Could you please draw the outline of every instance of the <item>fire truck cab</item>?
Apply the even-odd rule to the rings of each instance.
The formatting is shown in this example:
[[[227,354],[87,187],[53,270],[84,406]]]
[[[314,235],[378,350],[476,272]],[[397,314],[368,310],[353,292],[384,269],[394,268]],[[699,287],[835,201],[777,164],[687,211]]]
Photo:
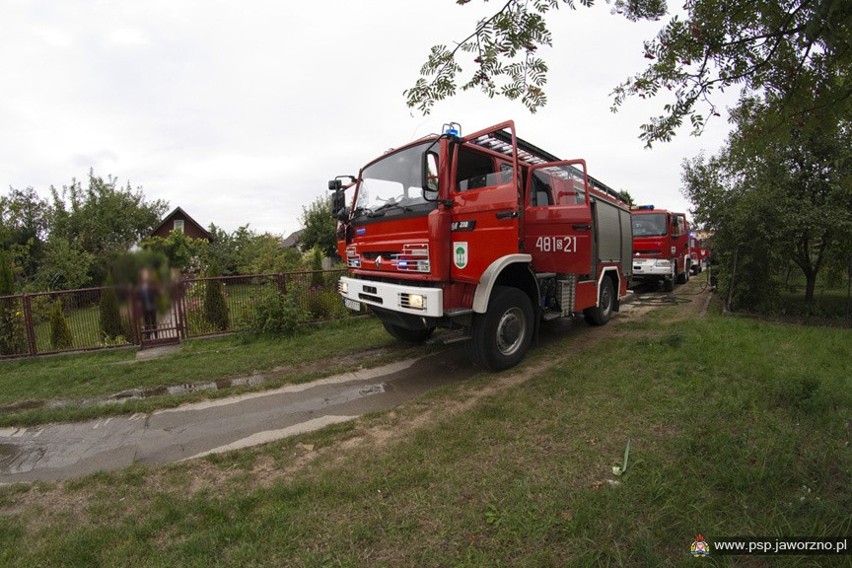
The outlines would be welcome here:
[[[464,330],[474,362],[489,370],[503,370],[520,362],[543,320],[583,314],[590,324],[603,325],[618,308],[630,277],[632,236],[629,210],[618,194],[587,174],[584,160],[562,160],[516,137],[514,122],[508,121],[463,137],[457,123],[446,125],[441,135],[433,135],[393,150],[367,164],[345,187],[340,176],[329,183],[338,220],[338,249],[350,272],[339,280],[339,291],[350,310],[370,309],[393,337],[411,342],[425,341],[437,326]],[[349,187],[355,187],[349,207],[343,193]]]
[[[633,250],[633,280],[640,282],[653,281],[662,283],[665,291],[673,291],[675,283],[681,284],[688,282],[690,271],[689,227],[685,214],[672,212],[660,209],[655,209],[653,205],[642,205],[632,209]]]
[[[709,261],[709,252],[703,239],[696,236],[695,232],[690,232],[690,245],[691,270],[694,275],[700,274],[705,268]]]

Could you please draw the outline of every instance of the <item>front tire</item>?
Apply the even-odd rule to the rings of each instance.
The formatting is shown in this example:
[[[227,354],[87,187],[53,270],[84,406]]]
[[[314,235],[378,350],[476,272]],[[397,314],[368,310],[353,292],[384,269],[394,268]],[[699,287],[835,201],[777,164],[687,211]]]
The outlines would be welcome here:
[[[600,326],[608,322],[611,318],[615,302],[615,298],[612,279],[604,277],[600,291],[598,307],[584,309],[584,319],[589,325]]]
[[[518,288],[495,286],[487,311],[483,314],[475,314],[471,331],[472,336],[470,345],[472,358],[474,363],[490,371],[501,371],[517,365],[521,361],[532,341],[534,325],[534,313],[532,304],[528,296]]]
[[[684,262],[684,269],[682,273],[677,275],[677,284],[686,284],[689,280],[689,274],[690,270]]]
[[[382,322],[384,327],[389,334],[400,341],[417,344],[424,342],[431,336],[434,331],[435,327],[424,329],[413,330],[385,322]]]
[[[663,279],[663,292],[673,292],[674,288],[676,276],[676,266],[673,262],[672,267],[672,271],[670,277]]]

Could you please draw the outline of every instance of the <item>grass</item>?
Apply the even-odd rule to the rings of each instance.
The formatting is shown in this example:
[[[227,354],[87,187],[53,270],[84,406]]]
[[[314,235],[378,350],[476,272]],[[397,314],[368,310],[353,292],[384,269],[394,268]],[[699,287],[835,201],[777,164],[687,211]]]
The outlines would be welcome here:
[[[350,369],[352,363],[345,358],[373,349],[383,350],[362,364],[374,365],[412,355],[413,351],[391,339],[376,319],[357,318],[320,325],[289,339],[262,338],[247,339],[244,335],[185,341],[177,354],[144,361],[135,361],[136,350],[116,350],[33,359],[0,361],[0,407],[6,407],[0,414],[0,426],[29,425],[48,422],[77,420],[133,412],[148,412],[201,398],[222,397],[245,391],[246,387],[171,396],[164,395],[105,406],[79,406],[74,404],[58,408],[45,408],[41,403],[58,400],[76,402],[106,397],[126,390],[204,382],[263,372],[271,376],[262,388],[271,388],[286,383],[300,382]]]
[[[645,325],[628,326],[579,354],[567,355],[566,345],[556,340],[536,350],[516,372],[528,372],[543,360],[555,363],[520,385],[477,399],[470,398],[499,379],[479,374],[466,384],[444,387],[405,407],[301,437],[187,463],[101,474],[68,483],[0,488],[0,563],[21,566],[530,566],[677,566],[689,563],[688,548],[698,531],[708,537],[762,535],[848,535],[851,530],[849,418],[852,407],[851,348],[847,331],[772,324],[711,315],[701,320],[666,323],[676,308],[663,308]],[[831,566],[849,564],[833,557],[716,557],[709,559],[715,565]],[[627,473],[614,477],[611,466],[621,465],[626,441],[632,441]],[[428,409],[439,410],[440,419],[411,426]],[[383,442],[374,433],[382,430],[398,434]],[[448,411],[465,399],[471,407]]]

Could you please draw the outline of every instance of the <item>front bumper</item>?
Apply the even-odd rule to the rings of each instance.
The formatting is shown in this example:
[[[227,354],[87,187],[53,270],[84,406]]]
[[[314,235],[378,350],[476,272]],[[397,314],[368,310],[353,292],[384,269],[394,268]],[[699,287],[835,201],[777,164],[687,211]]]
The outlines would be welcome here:
[[[632,263],[633,269],[632,277],[634,280],[651,279],[660,279],[671,278],[672,274],[672,267],[671,262],[667,260],[634,258]]]
[[[439,318],[443,316],[443,289],[436,288],[394,284],[370,280],[355,279],[350,277],[341,277],[338,284],[338,290],[343,298],[353,302],[357,302],[391,311],[417,316]]]

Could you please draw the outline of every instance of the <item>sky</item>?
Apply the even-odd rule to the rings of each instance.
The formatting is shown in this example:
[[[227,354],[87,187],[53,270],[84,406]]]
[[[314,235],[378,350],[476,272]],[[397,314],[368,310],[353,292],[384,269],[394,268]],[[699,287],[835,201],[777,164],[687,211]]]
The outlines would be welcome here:
[[[180,206],[205,228],[212,222],[229,232],[247,223],[254,231],[285,235],[299,229],[303,207],[328,194],[327,180],[342,174],[357,174],[360,167],[389,149],[440,130],[442,123],[460,122],[464,135],[506,120],[514,120],[520,137],[564,159],[585,158],[589,173],[611,187],[628,190],[637,202],[685,212],[690,205],[680,192],[681,162],[700,153],[717,153],[729,130],[726,113],[710,122],[702,137],[691,137],[686,126],[671,143],[657,143],[650,151],[638,137],[640,124],[663,109],[666,99],[628,100],[617,114],[610,111],[613,87],[646,66],[641,43],[655,36],[663,22],[629,22],[604,3],[572,11],[565,6],[548,18],[555,45],[540,51],[550,65],[546,107],[533,115],[520,103],[471,91],[436,104],[428,117],[406,106],[403,91],[413,85],[432,45],[464,39],[478,21],[500,7],[500,2],[458,4],[453,0],[326,0],[322,2],[267,0],[4,0],[0,22],[0,76],[5,81],[0,107],[0,182],[1,190],[34,188],[43,197],[76,179],[85,181],[90,170],[100,177],[114,176],[122,186],[141,187],[146,198],[167,200],[170,209]],[[717,100],[723,109],[736,101]]]

